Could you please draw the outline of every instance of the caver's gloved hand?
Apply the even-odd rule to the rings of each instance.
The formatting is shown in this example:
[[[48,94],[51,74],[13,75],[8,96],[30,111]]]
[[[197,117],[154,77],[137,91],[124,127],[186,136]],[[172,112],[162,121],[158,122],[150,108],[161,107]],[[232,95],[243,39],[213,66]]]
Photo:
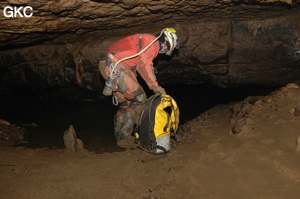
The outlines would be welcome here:
[[[155,87],[152,89],[154,93],[160,93],[164,95],[166,95],[166,93],[165,89],[160,86],[156,86],[158,87]]]

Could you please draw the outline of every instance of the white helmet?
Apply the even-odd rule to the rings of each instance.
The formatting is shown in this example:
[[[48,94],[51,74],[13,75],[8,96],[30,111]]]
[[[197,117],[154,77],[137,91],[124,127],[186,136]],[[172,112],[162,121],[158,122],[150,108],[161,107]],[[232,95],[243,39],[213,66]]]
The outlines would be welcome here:
[[[163,51],[161,51],[161,53],[165,53],[166,55],[170,56],[175,48],[179,49],[179,44],[177,35],[176,34],[176,30],[172,28],[165,28],[163,32],[164,34],[164,43],[169,46],[169,48],[167,52]]]

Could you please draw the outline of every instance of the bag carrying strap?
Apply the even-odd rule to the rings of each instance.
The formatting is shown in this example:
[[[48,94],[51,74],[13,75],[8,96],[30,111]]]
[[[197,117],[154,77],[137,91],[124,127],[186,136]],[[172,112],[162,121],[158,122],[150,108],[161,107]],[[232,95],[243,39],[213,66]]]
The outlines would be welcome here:
[[[138,54],[142,49],[142,38],[144,34],[145,33],[141,33],[139,37],[139,43],[136,45],[139,46]]]

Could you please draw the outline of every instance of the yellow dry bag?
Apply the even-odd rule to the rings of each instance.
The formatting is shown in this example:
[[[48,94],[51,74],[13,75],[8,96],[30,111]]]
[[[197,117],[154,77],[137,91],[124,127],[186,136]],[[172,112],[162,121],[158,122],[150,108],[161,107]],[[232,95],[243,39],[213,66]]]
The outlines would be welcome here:
[[[166,152],[170,151],[171,147],[171,137],[176,135],[178,129],[179,121],[179,109],[174,99],[170,95],[155,94],[149,98],[144,105],[144,108],[141,114],[139,123],[135,129],[135,136],[138,144],[140,148],[148,152],[157,154]]]

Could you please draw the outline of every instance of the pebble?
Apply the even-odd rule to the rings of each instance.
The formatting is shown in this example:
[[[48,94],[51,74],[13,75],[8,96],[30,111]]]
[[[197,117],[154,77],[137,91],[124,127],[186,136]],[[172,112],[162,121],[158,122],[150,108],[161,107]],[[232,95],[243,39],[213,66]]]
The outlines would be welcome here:
[[[297,145],[296,148],[297,146],[296,150],[299,151],[300,151],[300,137],[299,135],[296,142]]]
[[[232,129],[232,133],[234,134],[238,134],[242,132],[244,124],[246,124],[244,122],[240,122],[236,124]]]
[[[300,116],[300,105],[299,105],[295,107],[294,110],[294,116],[296,117]]]

